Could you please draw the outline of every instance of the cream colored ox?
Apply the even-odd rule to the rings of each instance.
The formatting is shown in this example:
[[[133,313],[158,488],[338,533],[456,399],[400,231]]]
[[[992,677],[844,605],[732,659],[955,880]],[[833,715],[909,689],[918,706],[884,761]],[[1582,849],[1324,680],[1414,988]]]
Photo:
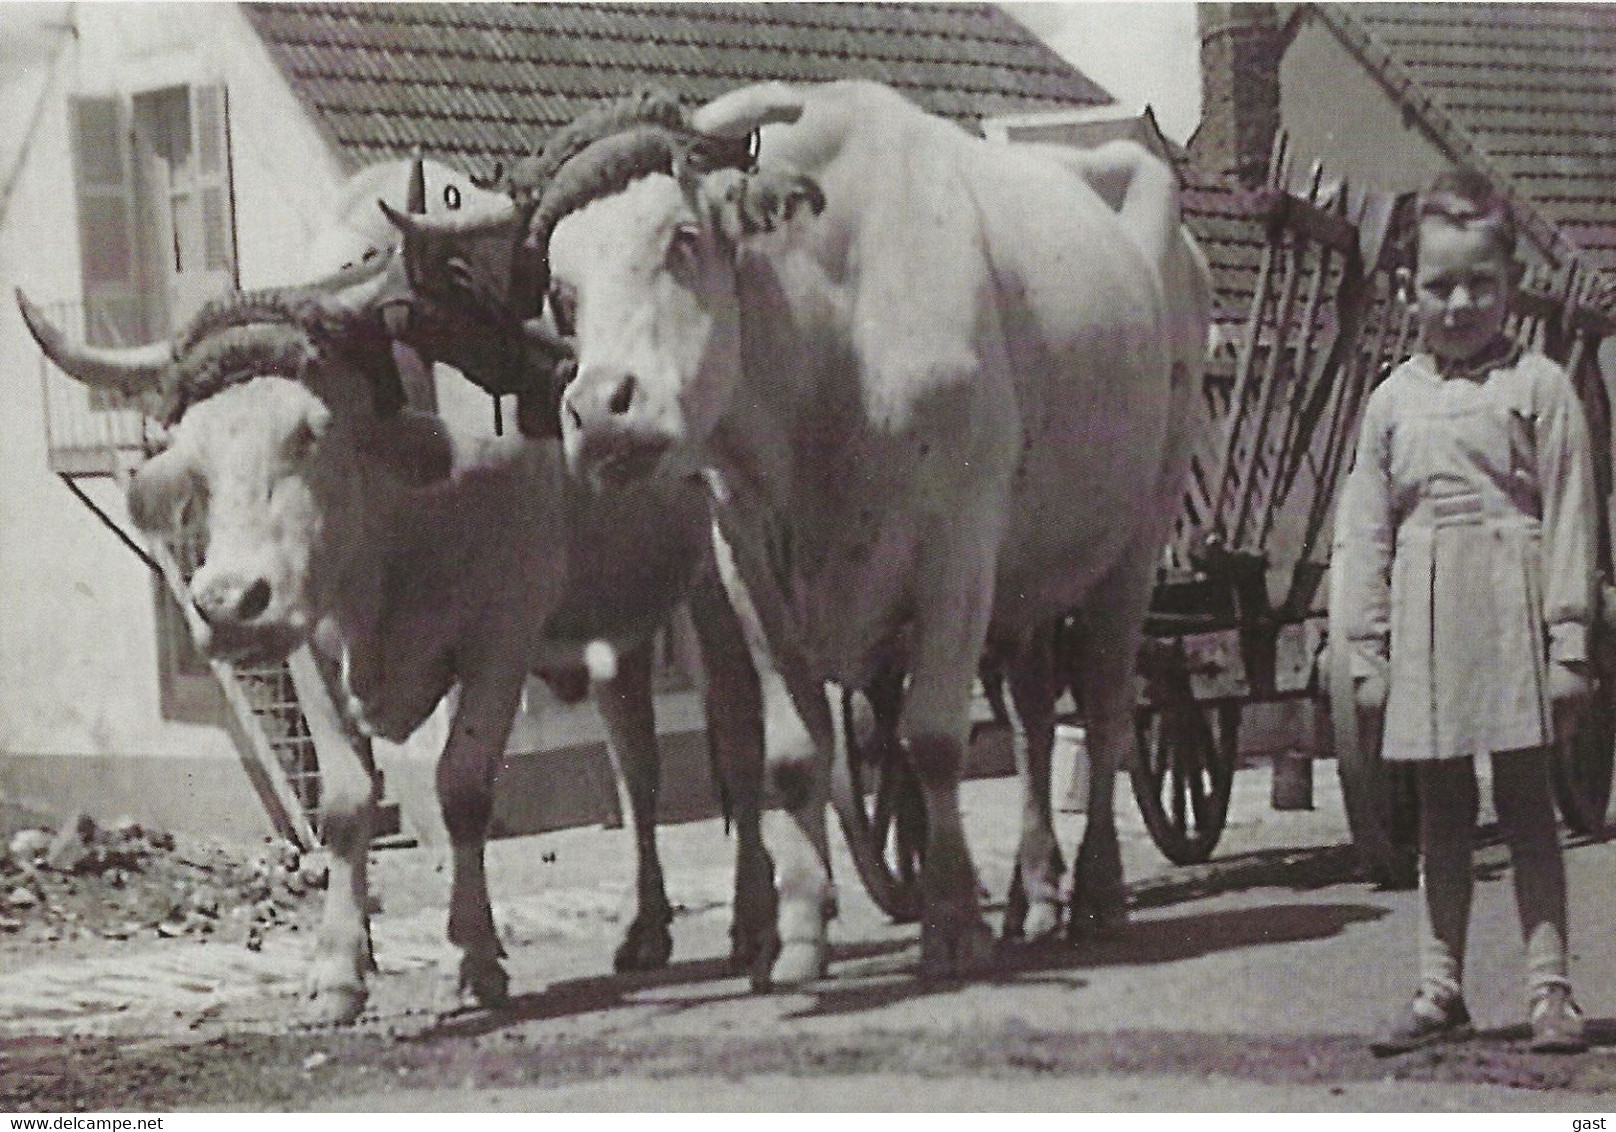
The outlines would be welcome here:
[[[403,741],[455,685],[460,692],[436,774],[440,803],[454,851],[448,936],[460,951],[460,992],[480,1004],[498,1005],[508,992],[482,864],[494,785],[525,679],[536,671],[583,692],[578,676],[591,649],[616,661],[596,670],[595,697],[631,803],[637,854],[636,908],[614,960],[619,970],[662,966],[669,958],[671,912],[654,835],[659,770],[651,691],[651,638],[680,602],[688,602],[703,655],[709,735],[718,778],[733,806],[738,842],[732,958],[762,986],[778,948],[772,865],[761,841],[762,725],[760,688],[740,627],[712,565],[709,505],[702,484],[687,478],[649,482],[601,496],[568,475],[559,439],[491,441],[451,468],[449,445],[436,418],[405,409],[381,312],[401,282],[391,245],[333,253],[349,268],[336,286],[235,296],[203,311],[176,341],[130,351],[102,350],[66,341],[19,292],[23,315],[41,347],[62,370],[88,384],[151,397],[172,421],[169,446],[136,471],[128,503],[136,524],[157,535],[194,523],[206,548],[189,590],[204,629],[198,644],[215,658],[258,661],[291,655],[319,751],[322,787],[320,831],[332,855],[331,878],[310,977],[316,1012],[326,1020],[351,1021],[364,1007],[370,958],[365,865],[376,795],[370,736]]]
[[[868,82],[796,88],[772,84],[740,90],[697,110],[687,125],[631,124],[595,140],[573,138],[536,206],[522,200],[450,223],[397,216],[411,261],[451,263],[443,245],[514,229],[524,241],[516,275],[544,280],[558,325],[575,332],[578,370],[561,407],[568,462],[608,486],[707,470],[723,531],[819,754],[812,766],[770,764],[793,800],[797,845],[779,846],[783,949],[775,981],[815,977],[824,967],[828,873],[824,811],[833,732],[821,681],[863,686],[884,670],[909,673],[900,732],[927,801],[922,966],[945,975],[977,968],[992,952],[958,806],[972,681],[983,653],[1004,662],[1015,709],[1026,809],[1005,932],[1043,937],[1057,930],[1062,862],[1051,823],[1052,625],[1065,610],[1082,609],[1081,675],[1094,763],[1090,815],[1075,867],[1073,925],[1119,923],[1127,914],[1113,810],[1115,774],[1133,741],[1134,663],[1159,556],[1178,502],[1199,412],[1210,297],[1207,268],[1180,223],[1173,173],[1137,145],[1116,142],[1091,152],[985,142]],[[757,173],[735,169],[734,141],[762,128]],[[488,292],[490,279],[457,284]]]

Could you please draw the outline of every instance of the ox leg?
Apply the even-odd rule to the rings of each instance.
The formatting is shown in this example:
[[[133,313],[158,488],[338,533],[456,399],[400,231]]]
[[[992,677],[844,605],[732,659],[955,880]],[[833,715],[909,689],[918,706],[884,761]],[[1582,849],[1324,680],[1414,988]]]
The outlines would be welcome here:
[[[770,769],[774,784],[788,807],[788,819],[780,838],[779,927],[781,950],[773,972],[776,984],[796,985],[823,977],[828,969],[828,922],[837,915],[837,901],[830,871],[826,814],[829,801],[829,769],[835,741],[834,725],[824,684],[811,676],[808,666],[799,655],[777,655],[777,664],[794,706],[809,735],[813,749],[809,764],[796,759],[775,760],[770,751]]]
[[[747,603],[754,612],[793,705],[810,738],[810,751],[773,746],[766,751],[767,776],[789,813],[776,841],[777,850],[780,953],[773,970],[773,983],[793,986],[822,977],[828,966],[827,923],[838,911],[830,870],[826,814],[829,801],[829,771],[835,743],[834,725],[823,683],[817,679],[788,624],[771,570],[745,539],[729,541],[720,533],[715,538],[716,559],[733,604]]]
[[[299,649],[288,659],[299,703],[315,743],[321,779],[320,835],[329,855],[327,890],[315,950],[306,985],[313,1016],[323,1023],[346,1024],[358,1018],[368,998],[366,977],[374,968],[369,928],[367,862],[377,794],[375,768],[369,740],[360,736],[336,706],[337,675],[333,667],[320,664],[307,647]]]
[[[717,775],[733,809],[737,846],[733,916],[731,932],[731,962],[734,969],[748,971],[754,990],[769,989],[772,968],[781,951],[773,863],[762,840],[764,776],[764,739],[762,690],[741,623],[715,571],[704,571],[692,588],[689,602],[692,624],[700,645],[707,730]]]
[[[993,956],[993,937],[981,913],[978,878],[963,829],[959,791],[964,755],[968,743],[970,691],[984,645],[992,597],[997,534],[989,520],[1003,508],[981,507],[966,511],[979,521],[961,523],[963,540],[950,540],[925,560],[916,592],[927,596],[916,619],[915,654],[901,730],[926,802],[928,841],[923,869],[922,970],[926,974],[951,978],[985,967]]]
[[[1065,866],[1054,831],[1051,780],[1051,760],[1057,691],[1053,670],[1052,633],[1047,628],[1034,632],[1009,666],[1010,706],[1013,710],[1013,743],[1023,795],[1022,831],[1002,931],[1006,939],[1046,940],[1057,932],[1060,918],[1060,882]]]
[[[672,909],[667,897],[656,842],[656,803],[660,772],[651,687],[652,647],[649,639],[620,652],[616,675],[596,688],[596,703],[608,732],[609,748],[617,775],[627,795],[636,848],[636,908],[614,957],[615,971],[654,970],[666,965],[672,953]]]
[[[518,704],[525,673],[520,661],[481,666],[464,679],[447,743],[438,763],[436,779],[440,805],[451,843],[452,869],[448,938],[461,952],[457,989],[460,1005],[498,1007],[508,999],[508,977],[500,960],[505,956],[494,925],[485,871],[485,844],[492,813],[494,785]]]
[[[1127,921],[1127,900],[1115,821],[1115,779],[1135,744],[1135,668],[1160,549],[1154,540],[1138,540],[1094,590],[1085,603],[1077,667],[1086,719],[1091,766],[1086,825],[1074,867],[1070,925],[1072,933],[1113,930]]]

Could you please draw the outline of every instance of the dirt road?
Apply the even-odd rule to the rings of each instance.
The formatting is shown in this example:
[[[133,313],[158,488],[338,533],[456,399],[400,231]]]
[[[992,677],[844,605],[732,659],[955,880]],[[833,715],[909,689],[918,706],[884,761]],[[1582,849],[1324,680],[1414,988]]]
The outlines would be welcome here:
[[[1006,955],[994,976],[962,985],[918,981],[916,929],[887,924],[859,890],[844,854],[836,862],[843,885],[832,977],[803,991],[755,998],[726,968],[730,846],[717,821],[678,825],[663,834],[670,893],[677,906],[674,966],[654,975],[620,979],[608,973],[631,863],[623,831],[576,830],[496,843],[489,854],[497,917],[511,954],[513,1002],[499,1013],[436,1014],[448,988],[440,968],[446,875],[439,855],[421,848],[376,855],[378,981],[373,1014],[346,1032],[289,1028],[308,944],[307,932],[273,932],[256,952],[235,944],[174,940],[85,942],[37,953],[1,973],[0,1109],[18,1111],[189,1108],[775,1110],[1427,1110],[1607,1111],[1616,1106],[1615,846],[1570,845],[1574,982],[1592,1021],[1593,1051],[1569,1058],[1525,1052],[1519,942],[1504,848],[1492,841],[1480,852],[1468,995],[1483,1036],[1467,1046],[1376,1061],[1360,1040],[1413,986],[1413,894],[1377,892],[1357,879],[1330,764],[1319,763],[1315,811],[1273,812],[1265,768],[1239,771],[1229,833],[1209,866],[1169,867],[1147,840],[1130,800],[1118,805],[1135,911],[1128,931],[1111,941]],[[1016,806],[1013,781],[967,783],[964,806],[985,883],[1001,895],[1009,874]],[[1063,844],[1074,845],[1083,818],[1062,815]]]

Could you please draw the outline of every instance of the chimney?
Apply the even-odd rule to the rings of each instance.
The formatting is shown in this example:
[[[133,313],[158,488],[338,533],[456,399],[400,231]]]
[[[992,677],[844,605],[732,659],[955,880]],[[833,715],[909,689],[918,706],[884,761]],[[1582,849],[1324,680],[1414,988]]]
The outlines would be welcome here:
[[[1235,176],[1253,188],[1265,182],[1271,146],[1279,126],[1279,64],[1284,48],[1284,30],[1274,3],[1219,2],[1197,4],[1203,92],[1201,123],[1191,143],[1191,157],[1203,170]]]

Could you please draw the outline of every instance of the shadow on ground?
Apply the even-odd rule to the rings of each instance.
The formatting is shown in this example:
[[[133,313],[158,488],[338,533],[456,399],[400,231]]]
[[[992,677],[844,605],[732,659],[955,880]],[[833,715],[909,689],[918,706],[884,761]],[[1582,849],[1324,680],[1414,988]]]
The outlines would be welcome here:
[[[832,947],[832,977],[794,990],[809,1000],[785,1017],[802,1018],[867,1013],[901,1003],[952,993],[967,985],[1025,986],[1043,981],[1067,990],[1086,985],[1079,973],[1090,969],[1170,963],[1243,948],[1331,938],[1352,925],[1384,917],[1385,909],[1361,904],[1295,903],[1138,919],[1111,938],[1070,943],[1002,944],[990,969],[965,980],[924,978],[918,968],[918,945],[913,938]],[[443,1018],[417,1036],[419,1040],[482,1035],[524,1023],[550,1020],[635,1005],[673,1013],[751,997],[750,989],[723,959],[677,963],[657,972],[633,975],[603,975],[558,982],[538,992],[517,996],[499,1010],[469,1012]]]
[[[848,977],[848,973],[813,988],[813,1003],[789,1016],[806,1017],[858,1013],[958,989],[967,984],[1028,986],[1043,981],[1067,990],[1087,984],[1075,974],[1082,971],[1117,966],[1136,966],[1175,962],[1248,947],[1323,939],[1337,935],[1351,925],[1385,917],[1386,909],[1360,904],[1295,903],[1136,920],[1110,937],[1069,943],[1060,940],[1037,944],[1001,944],[993,968],[966,980],[934,980],[920,977],[914,945],[906,945],[901,964],[866,965],[868,978]]]

